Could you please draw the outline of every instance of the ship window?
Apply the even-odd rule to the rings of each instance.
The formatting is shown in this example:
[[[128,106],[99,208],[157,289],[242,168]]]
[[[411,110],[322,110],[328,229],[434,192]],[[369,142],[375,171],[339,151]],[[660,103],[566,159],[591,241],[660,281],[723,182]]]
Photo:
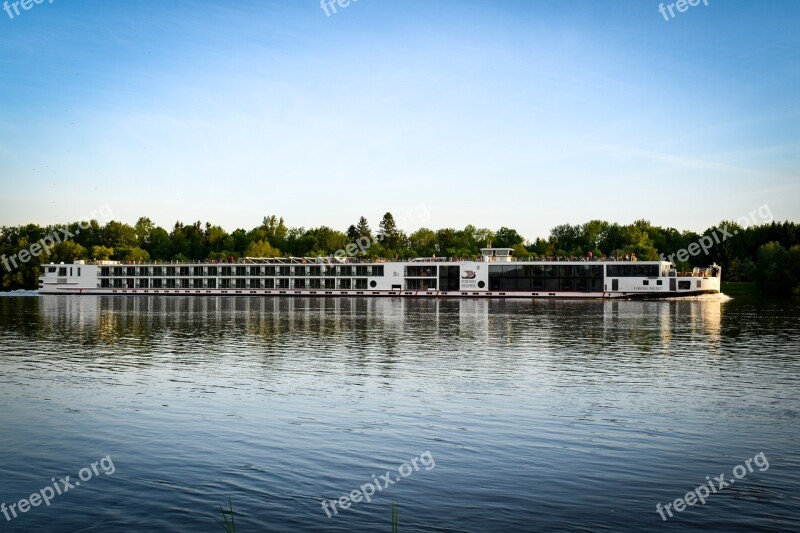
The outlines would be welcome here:
[[[350,289],[352,288],[350,279],[341,279],[339,288],[342,289]]]
[[[366,266],[356,266],[356,276],[368,276],[368,267]]]
[[[157,289],[161,289],[163,286],[163,280],[161,279],[153,279],[152,282],[152,288]]]
[[[267,289],[274,289],[275,287],[275,280],[273,279],[265,279],[264,282],[264,288]]]
[[[307,270],[305,266],[296,266],[294,269],[294,275],[299,277],[303,277],[306,276],[306,270]]]
[[[541,265],[531,265],[525,267],[526,276],[535,278],[544,276],[544,267]]]
[[[678,289],[681,290],[687,290],[691,289],[691,282],[689,281],[678,281]]]
[[[518,291],[530,291],[533,283],[531,278],[521,278],[516,280],[516,286]],[[479,287],[482,288],[480,285],[479,283]]]
[[[503,278],[515,278],[523,276],[523,270],[522,266],[503,266]]]
[[[649,284],[649,280],[643,280],[642,283],[644,286],[648,286]]]
[[[247,275],[247,271],[246,273],[247,268],[242,266],[238,266],[240,267],[236,267],[236,275],[239,276],[245,276]]]
[[[179,267],[179,275],[182,276],[189,276],[190,274],[190,268],[187,266],[183,266],[185,267]]]
[[[321,274],[321,267],[317,266],[312,266],[310,267],[309,268],[309,276],[320,276]]]
[[[406,290],[423,290],[436,289],[437,285],[436,279],[407,279],[406,282]]]
[[[351,277],[353,274],[353,270],[352,266],[343,266],[339,267],[339,275],[345,277]]]
[[[370,287],[374,289],[377,285],[377,282],[373,280],[371,281],[370,282]]]
[[[67,276],[67,268],[65,267],[59,267],[58,274],[58,276],[65,277]]]
[[[273,266],[267,266],[269,267],[265,267],[265,271],[264,275],[270,277],[274,277],[276,274],[276,268]]]
[[[562,265],[558,267],[558,276],[562,278],[567,278],[573,276],[573,267],[569,266]]]
[[[385,275],[384,272],[384,266],[372,266],[372,276],[377,277],[382,277]]]
[[[278,268],[278,276],[283,276],[287,277],[291,275],[289,266],[282,266]],[[280,287],[283,288],[285,287]]]
[[[405,269],[405,277],[430,277],[436,275],[436,268],[429,266],[406,266]]]
[[[661,280],[657,280],[657,285],[661,286],[662,284],[663,286],[663,281]]]
[[[355,280],[355,289],[365,289],[367,288],[368,280],[364,278],[360,278]]]
[[[56,271],[56,267],[48,267],[48,272],[51,273],[55,273]],[[108,267],[104,267],[103,269],[105,272],[105,273],[101,275],[108,275]]]

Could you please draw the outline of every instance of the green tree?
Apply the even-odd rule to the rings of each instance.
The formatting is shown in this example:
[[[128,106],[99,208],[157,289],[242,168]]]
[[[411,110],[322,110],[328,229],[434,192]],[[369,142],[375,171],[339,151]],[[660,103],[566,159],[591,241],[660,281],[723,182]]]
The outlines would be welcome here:
[[[513,248],[515,245],[524,243],[524,239],[520,236],[516,230],[505,227],[501,227],[495,234],[495,239],[492,245],[496,248]]]
[[[800,251],[796,251],[791,254],[779,243],[773,241],[761,246],[757,251],[756,266],[756,281],[760,288],[766,292],[774,294],[791,294],[797,290],[798,280],[796,276],[796,264],[793,268],[792,260],[800,255]]]
[[[259,240],[250,244],[245,251],[245,257],[264,258],[281,257],[281,251],[271,246],[267,240]]]
[[[412,252],[412,255],[418,257],[432,257],[436,254],[437,246],[436,233],[428,228],[421,228],[409,235],[409,246]]]
[[[58,263],[62,262],[67,263],[71,263],[77,260],[86,259],[87,251],[83,246],[71,241],[65,241],[54,246],[50,259],[54,263]]]
[[[384,216],[379,225],[379,231],[377,239],[390,254],[398,255],[402,249],[404,244],[403,234],[397,228],[393,215],[388,211]]]
[[[138,241],[135,228],[127,224],[115,221],[109,221],[104,227],[102,231],[103,238],[103,242],[94,244],[102,244],[110,248],[121,247],[130,248],[136,246]]]
[[[372,240],[372,233],[367,220],[364,216],[361,216],[355,228],[355,232],[357,237],[364,237],[368,239]]]
[[[109,260],[114,254],[114,249],[110,248],[100,245],[96,245],[91,247],[90,254],[89,252],[90,259],[97,260]]]

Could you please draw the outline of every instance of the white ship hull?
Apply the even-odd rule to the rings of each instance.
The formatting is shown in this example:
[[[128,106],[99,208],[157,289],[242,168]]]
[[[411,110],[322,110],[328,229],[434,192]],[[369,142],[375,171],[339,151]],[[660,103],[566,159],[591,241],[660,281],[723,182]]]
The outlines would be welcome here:
[[[110,262],[45,265],[40,281],[39,294],[63,294],[140,296],[375,297],[471,298],[668,298],[720,292],[721,270],[716,266],[683,274],[675,272],[669,262],[603,261],[509,261],[495,261],[488,257],[481,261],[446,261],[440,260],[363,263],[351,260],[311,259],[275,259],[247,260],[234,263],[164,263],[130,264]]]

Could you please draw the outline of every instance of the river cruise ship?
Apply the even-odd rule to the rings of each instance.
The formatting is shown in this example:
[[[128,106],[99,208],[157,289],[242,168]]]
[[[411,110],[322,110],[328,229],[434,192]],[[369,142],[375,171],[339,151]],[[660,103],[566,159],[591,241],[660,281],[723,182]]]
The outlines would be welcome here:
[[[667,261],[610,261],[606,260],[550,261],[515,260],[512,249],[485,248],[480,260],[456,260],[441,258],[424,258],[405,261],[364,261],[354,258],[248,258],[227,262],[160,263],[131,263],[104,261],[42,265],[39,294],[80,294],[185,296],[189,295],[232,296],[334,296],[542,298],[655,298],[687,296],[720,292],[721,270],[717,265],[680,274]]]

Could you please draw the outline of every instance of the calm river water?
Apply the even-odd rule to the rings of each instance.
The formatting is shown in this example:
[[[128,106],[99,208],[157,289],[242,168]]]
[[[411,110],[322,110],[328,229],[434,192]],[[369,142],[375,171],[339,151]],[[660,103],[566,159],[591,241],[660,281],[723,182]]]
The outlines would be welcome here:
[[[350,299],[295,299],[0,296],[0,499],[10,519],[0,513],[0,531],[221,531],[219,506],[233,502],[238,531],[390,531],[393,501],[399,504],[399,531],[731,531],[797,531],[800,513],[800,303],[742,298],[651,302]],[[673,502],[723,473],[727,485],[678,513]],[[321,502],[345,499],[328,518]],[[357,490],[369,491],[371,482],[382,487],[366,502]],[[673,504],[665,522],[655,507]]]

